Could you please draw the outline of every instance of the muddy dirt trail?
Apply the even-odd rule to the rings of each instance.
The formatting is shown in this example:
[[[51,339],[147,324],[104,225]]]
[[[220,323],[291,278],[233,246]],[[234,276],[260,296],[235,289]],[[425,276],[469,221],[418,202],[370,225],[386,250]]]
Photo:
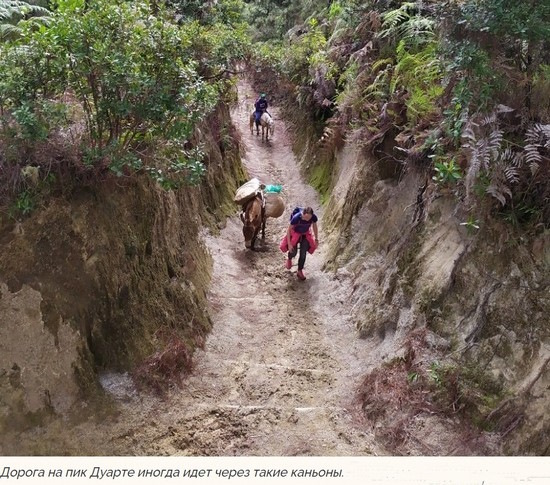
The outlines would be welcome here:
[[[166,401],[136,393],[128,377],[121,375],[103,376],[103,385],[117,400],[117,417],[99,422],[94,418],[73,427],[59,422],[57,432],[51,429],[25,437],[25,441],[34,443],[27,452],[50,454],[190,455],[199,456],[226,455],[366,455],[384,453],[374,442],[371,434],[358,426],[353,404],[353,394],[374,353],[368,341],[358,339],[348,318],[346,278],[322,273],[323,247],[322,209],[315,191],[301,180],[287,131],[277,107],[270,108],[276,123],[274,137],[267,142],[249,132],[248,119],[255,96],[247,82],[239,83],[239,102],[232,114],[233,122],[239,129],[245,149],[244,162],[250,174],[269,184],[282,184],[287,209],[283,217],[268,220],[265,241],[258,240],[256,252],[244,248],[241,223],[238,216],[231,217],[220,234],[203,236],[214,260],[213,276],[209,299],[214,327],[203,349],[195,354],[195,368],[181,389],[174,389]],[[306,282],[297,280],[295,265],[290,271],[284,268],[284,255],[277,246],[287,227],[289,213],[295,205],[311,205],[320,217],[320,249],[313,255],[309,255],[305,266]]]

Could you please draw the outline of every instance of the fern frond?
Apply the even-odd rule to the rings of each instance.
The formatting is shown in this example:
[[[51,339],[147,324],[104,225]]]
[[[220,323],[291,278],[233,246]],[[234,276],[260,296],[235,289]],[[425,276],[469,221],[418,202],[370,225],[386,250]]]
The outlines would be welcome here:
[[[3,40],[12,39],[17,37],[22,34],[22,29],[19,27],[15,25],[7,24],[0,24],[0,39],[5,39]]]
[[[391,38],[404,40],[408,44],[418,45],[434,39],[434,31],[435,21],[429,18],[424,17],[417,13],[418,7],[416,3],[408,2],[404,2],[399,8],[387,12],[382,15],[383,21],[381,26],[382,30],[377,35],[378,38]]]
[[[382,30],[379,35],[379,37],[385,37],[392,34],[392,31],[401,23],[410,18],[410,11],[416,9],[416,3],[412,2],[405,2],[399,7],[400,8],[385,12],[382,16],[383,21],[382,24]]]
[[[463,146],[465,148],[469,151],[469,166],[466,175],[466,188],[472,187],[475,180],[481,168],[483,155],[480,153],[479,144],[476,136],[471,126],[468,126],[464,131],[467,141]]]
[[[29,24],[36,25],[38,26],[43,25],[47,26],[51,24],[52,20],[53,19],[49,16],[39,16],[35,17],[31,17],[30,19],[23,21]]]
[[[518,168],[520,168],[522,164],[522,156],[517,152],[515,152],[509,147],[500,152],[499,157],[499,165],[502,169],[505,179],[509,182],[513,184],[519,182],[519,172]]]
[[[513,184],[519,182],[519,174],[517,168],[509,166],[503,170],[506,180]]]
[[[0,0],[0,20],[8,20],[17,17],[50,15],[51,12],[46,8],[41,6],[18,0]]]
[[[486,190],[486,192],[496,198],[500,202],[502,206],[506,206],[506,195],[512,198],[512,193],[509,187],[505,185],[501,184],[497,184],[492,182],[489,185]]]
[[[385,67],[389,65],[392,66],[394,62],[392,58],[384,58],[386,59],[381,59],[372,64],[371,69],[371,70],[374,74],[376,72],[382,67],[386,68]]]
[[[385,96],[387,95],[388,77],[388,73],[385,71],[381,71],[376,77],[372,83],[365,88],[364,92],[372,97],[372,95],[381,96],[379,95]]]
[[[0,0],[0,39],[5,40],[14,39],[20,36],[22,32],[22,27],[26,23],[31,24],[48,24],[51,12],[47,8],[27,2],[16,0]]]
[[[507,106],[498,105],[494,112],[480,119],[477,124],[470,120],[465,127],[462,134],[463,142],[463,147],[468,155],[469,163],[465,179],[467,197],[469,197],[475,181],[482,170],[489,179],[489,183],[486,192],[495,198],[504,206],[508,199],[512,199],[512,186],[521,182],[528,176],[523,167],[527,162],[532,177],[536,175],[546,155],[545,151],[550,149],[550,125],[535,124],[526,131],[524,149],[520,151],[510,146],[503,149],[504,133],[499,126],[498,113],[506,113],[511,110]],[[525,187],[522,183],[519,190]]]
[[[466,174],[465,181],[467,198],[469,197],[475,181],[482,170],[488,174],[491,170],[491,164],[494,160],[502,166],[501,171],[495,168],[491,173],[496,176],[491,179],[491,194],[496,197],[499,201],[506,200],[503,194],[506,190],[500,188],[506,184],[497,182],[506,180],[503,170],[507,164],[503,160],[499,160],[503,138],[503,132],[498,126],[496,115],[497,114],[493,113],[480,120],[477,124],[471,121],[464,128],[462,136],[465,141],[463,146],[469,154],[469,165]],[[513,170],[509,170],[509,176],[514,177]],[[510,158],[510,154],[505,155]]]
[[[400,25],[398,29],[398,35],[409,42],[411,41],[416,44],[424,43],[430,40],[434,37],[434,28],[435,22],[432,20],[422,16],[416,15]]]
[[[533,144],[525,145],[526,160],[528,164],[534,163],[538,163],[540,162],[542,158],[538,150],[538,145]]]
[[[496,123],[497,119],[497,114],[498,113],[494,112],[490,114],[485,116],[480,120],[479,125],[481,126],[485,126],[490,125]]]
[[[471,122],[467,124],[462,133],[462,138],[463,138],[470,141],[462,145],[465,149],[470,147],[470,142],[473,142],[475,145],[475,141],[477,138],[473,130],[473,126],[477,126],[472,122]]]
[[[493,155],[499,152],[502,142],[504,134],[503,130],[499,129],[496,129],[491,132],[487,138],[488,142],[487,147]]]
[[[512,199],[512,190],[510,186],[519,182],[519,171],[518,166],[521,155],[510,148],[506,148],[499,153],[496,161],[489,172],[490,176],[490,183],[486,191],[500,202],[502,206],[506,205],[507,197]]]
[[[532,175],[534,176],[538,171],[540,167],[540,165],[536,162],[531,162],[529,165],[530,170]]]
[[[510,165],[517,168],[521,168],[523,165],[525,157],[524,154],[516,151],[514,151],[509,148],[504,151],[506,152],[510,152],[510,154],[503,155]]]
[[[528,129],[526,133],[526,144],[524,148],[525,154],[525,159],[528,164],[532,174],[534,175],[539,169],[542,158],[540,151],[541,148],[550,148],[550,125],[535,124],[535,125]]]

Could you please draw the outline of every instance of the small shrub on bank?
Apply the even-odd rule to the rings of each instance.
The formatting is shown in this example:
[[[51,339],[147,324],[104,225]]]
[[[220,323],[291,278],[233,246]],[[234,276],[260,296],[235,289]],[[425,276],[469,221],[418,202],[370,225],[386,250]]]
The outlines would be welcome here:
[[[171,387],[175,385],[182,388],[183,382],[183,377],[191,372],[193,367],[193,347],[185,342],[180,337],[173,333],[165,335],[161,334],[161,339],[164,343],[163,349],[156,352],[148,358],[134,370],[133,377],[139,389],[143,390],[146,389],[151,391],[160,396],[165,396]],[[198,347],[204,347],[204,341],[202,337],[197,337],[194,345]]]
[[[456,433],[474,436],[479,440],[478,446],[482,449],[483,443],[483,432],[486,427],[486,416],[497,406],[503,395],[503,387],[481,369],[474,366],[465,366],[448,361],[438,360],[437,355],[430,355],[426,347],[424,329],[410,334],[403,356],[396,358],[368,374],[360,387],[358,394],[358,401],[365,419],[376,427],[378,436],[390,449],[400,453],[405,451],[404,446],[408,433],[407,428],[412,427],[419,416],[438,416],[444,421],[449,418],[455,418]]]

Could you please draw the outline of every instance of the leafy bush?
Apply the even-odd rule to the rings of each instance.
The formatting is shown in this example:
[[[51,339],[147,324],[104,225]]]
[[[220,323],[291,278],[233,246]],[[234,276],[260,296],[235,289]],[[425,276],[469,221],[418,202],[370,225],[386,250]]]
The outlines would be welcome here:
[[[265,41],[269,40],[280,39],[297,31],[301,32],[303,24],[307,24],[311,19],[324,17],[325,14],[330,15],[329,9],[332,9],[332,14],[339,7],[327,7],[326,2],[319,2],[315,0],[302,0],[298,1],[280,0],[254,0],[247,1],[246,18],[251,26],[254,38],[258,41]]]
[[[31,153],[39,145],[29,146],[28,142],[52,143],[55,133],[68,136],[67,125],[84,134],[76,139],[82,142],[81,149],[86,167],[102,170],[110,168],[117,176],[150,164],[150,174],[164,174],[156,179],[166,181],[166,166],[156,167],[154,157],[143,155],[161,150],[172,142],[189,140],[196,127],[220,100],[220,95],[230,87],[229,74],[233,64],[247,55],[249,42],[240,16],[241,0],[227,0],[215,3],[214,14],[202,23],[191,19],[176,24],[171,13],[158,3],[99,0],[85,5],[83,0],[58,0],[48,26],[39,29],[23,28],[23,34],[16,42],[0,45],[0,135],[8,142],[3,146],[14,147],[11,141],[24,140],[28,144],[17,152]],[[180,152],[173,155],[169,179],[185,171],[184,179],[195,184],[204,172],[201,162],[180,147]],[[165,187],[179,185],[173,181],[161,183]],[[16,151],[10,163],[17,163]],[[67,144],[76,141],[64,139]]]
[[[324,54],[322,52],[326,44],[326,39],[316,19],[312,19],[309,23],[307,31],[302,35],[293,41],[291,43],[281,66],[284,72],[291,80],[297,84],[304,85],[308,84],[310,72],[310,68],[313,63],[320,63]]]
[[[469,40],[447,44],[442,51],[447,61],[446,66],[447,72],[452,76],[459,79],[460,88],[463,94],[468,93],[468,105],[475,104],[476,110],[483,111],[490,109],[493,105],[495,92],[499,90],[503,82],[502,78],[491,59],[490,53],[478,44]]]
[[[175,189],[179,187],[184,183],[190,185],[198,185],[207,171],[202,162],[205,156],[201,146],[190,149],[185,149],[182,143],[177,141],[172,141],[158,154],[158,158],[156,166],[146,168],[149,175],[165,189]]]
[[[242,24],[245,5],[242,0],[223,0],[206,2],[202,0],[167,0],[166,3],[175,9],[177,13],[183,20],[191,21],[198,20],[201,24],[215,26],[226,25],[234,28]]]
[[[67,73],[68,87],[76,93],[82,104],[85,113],[91,145],[100,148],[112,144],[126,150],[139,134],[150,132],[172,138],[180,137],[187,138],[191,135],[194,125],[217,101],[217,93],[197,76],[197,64],[188,48],[191,43],[191,32],[179,29],[162,18],[150,16],[147,3],[116,3],[100,0],[82,15],[76,18],[71,14],[61,14],[47,32],[54,45],[59,44],[60,55],[57,60],[68,65]]]
[[[538,68],[533,77],[529,107],[530,115],[531,119],[543,123],[550,123],[550,65],[546,64],[542,64]]]
[[[67,90],[74,92],[83,107],[90,145],[100,149],[108,145],[117,145],[125,150],[141,132],[162,133],[169,137],[189,137],[195,124],[217,101],[217,92],[197,76],[197,65],[189,48],[192,33],[181,29],[162,18],[149,16],[148,4],[99,0],[78,15],[71,11],[63,11],[57,15],[48,29],[27,33],[26,42],[7,51],[8,55],[2,62],[1,82],[5,109],[16,111],[27,103],[63,94]]]
[[[546,2],[518,2],[514,0],[466,0],[462,2],[448,0],[440,3],[438,7],[439,14],[452,20],[458,30],[462,29],[471,32],[485,33],[510,39],[516,39],[536,41],[550,39],[550,4]]]
[[[63,103],[40,98],[36,103],[24,102],[17,108],[12,111],[13,117],[17,131],[14,135],[15,137],[27,140],[45,140],[56,127],[63,126],[67,121],[67,106]]]
[[[193,53],[193,58],[199,60],[198,73],[210,82],[222,80],[229,69],[238,61],[244,60],[249,54],[249,41],[244,24],[239,24],[235,27],[220,23],[213,25],[202,26],[197,22],[190,22],[185,25],[184,30],[190,42],[188,49]]]
[[[444,128],[446,136],[450,139],[457,149],[462,135],[463,129],[467,119],[473,95],[467,81],[464,77],[454,87],[451,99],[444,111],[445,118],[444,121]]]
[[[9,217],[15,220],[20,220],[31,214],[43,201],[50,193],[55,182],[55,175],[51,173],[47,174],[40,179],[38,167],[31,166],[27,166],[21,170],[24,179],[21,185],[23,188],[17,193],[8,209],[8,213]]]
[[[436,161],[434,164],[434,170],[436,171],[436,175],[432,178],[435,182],[441,184],[446,185],[455,183],[462,178],[461,170],[456,163],[454,159],[451,159],[446,161]]]
[[[31,213],[35,208],[36,204],[36,200],[35,196],[30,189],[26,189],[19,194],[15,200],[12,210],[12,217],[16,217],[19,215],[25,216]]]

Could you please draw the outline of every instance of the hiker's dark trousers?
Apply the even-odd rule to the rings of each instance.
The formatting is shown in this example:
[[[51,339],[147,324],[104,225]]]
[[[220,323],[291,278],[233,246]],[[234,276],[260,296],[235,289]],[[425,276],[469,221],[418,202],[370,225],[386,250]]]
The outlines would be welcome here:
[[[299,249],[298,270],[302,270],[305,264],[306,256],[310,247],[310,244],[305,236],[301,236],[299,242]],[[296,245],[291,252],[288,253],[288,258],[291,259],[295,257],[298,251],[298,245]]]

